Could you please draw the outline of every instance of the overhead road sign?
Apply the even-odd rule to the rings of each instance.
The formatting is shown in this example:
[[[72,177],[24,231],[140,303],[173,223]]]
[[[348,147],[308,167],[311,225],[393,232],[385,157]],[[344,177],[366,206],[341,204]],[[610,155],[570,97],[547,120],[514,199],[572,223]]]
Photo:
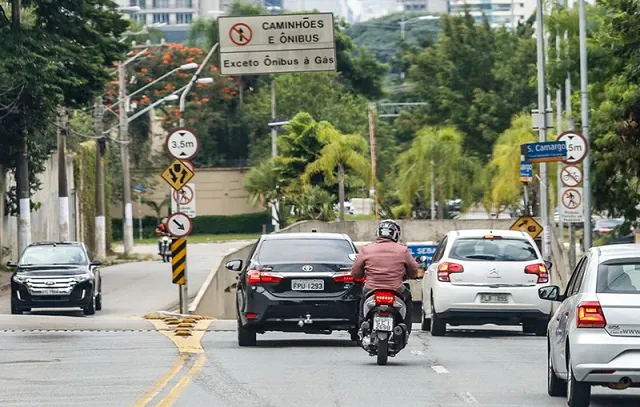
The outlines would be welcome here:
[[[521,154],[524,155],[525,160],[535,163],[544,162],[552,162],[563,161],[567,156],[567,145],[562,141],[553,141],[549,142],[543,142],[523,144],[521,146]]]
[[[186,239],[182,238],[178,238],[173,240],[171,245],[172,257],[172,283],[179,285],[186,285],[186,255],[187,243]]]
[[[529,216],[521,216],[511,225],[510,230],[517,231],[522,231],[528,233],[534,240],[543,232],[543,228],[533,217]]]
[[[184,237],[190,234],[192,229],[192,223],[190,218],[184,212],[178,212],[173,214],[169,217],[167,222],[168,226],[169,233],[178,238]]]
[[[222,75],[252,75],[282,73],[305,72],[336,71],[337,61],[335,42],[333,13],[305,13],[298,14],[247,16],[222,16],[218,18],[220,63]]]
[[[583,179],[583,174],[581,169],[575,166],[565,166],[561,171],[561,182],[567,187],[575,187],[581,184]]]
[[[568,164],[576,164],[582,162],[585,158],[587,156],[589,147],[587,139],[580,133],[576,131],[571,130],[562,133],[558,136],[557,141],[564,142],[566,143],[567,155],[564,162]]]
[[[180,127],[172,130],[166,139],[166,148],[170,155],[174,158],[182,160],[190,160],[196,155],[200,148],[200,144],[199,139],[195,131],[186,127]]]
[[[172,213],[181,212],[187,214],[189,218],[196,218],[196,187],[195,183],[187,183],[180,191],[172,190],[171,211]]]
[[[567,223],[580,223],[584,222],[584,210],[583,187],[579,187],[565,188],[567,187],[561,189],[560,206],[560,211],[561,221]]]
[[[192,179],[195,174],[188,166],[179,159],[175,159],[163,172],[161,175],[162,177],[174,190],[179,191]]]
[[[533,163],[526,161],[521,161],[520,170],[520,182],[527,183],[528,183],[532,182],[533,178]]]

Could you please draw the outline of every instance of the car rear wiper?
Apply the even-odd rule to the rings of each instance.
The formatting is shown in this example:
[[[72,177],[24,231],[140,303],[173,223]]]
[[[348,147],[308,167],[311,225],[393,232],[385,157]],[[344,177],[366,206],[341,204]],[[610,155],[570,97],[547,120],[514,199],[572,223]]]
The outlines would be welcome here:
[[[473,255],[469,255],[465,256],[466,258],[471,259],[475,259],[492,260],[496,260],[497,258],[497,256],[486,255],[480,254],[475,254]]]

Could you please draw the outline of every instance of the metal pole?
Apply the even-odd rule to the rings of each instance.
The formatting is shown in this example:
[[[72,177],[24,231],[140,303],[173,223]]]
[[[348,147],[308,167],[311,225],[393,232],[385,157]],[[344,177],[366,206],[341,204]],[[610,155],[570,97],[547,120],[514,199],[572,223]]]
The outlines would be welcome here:
[[[379,220],[379,212],[377,180],[377,162],[376,143],[375,136],[376,132],[375,119],[375,113],[373,104],[370,104],[368,113],[369,123],[370,148],[371,158],[372,184],[371,182],[374,202],[374,211],[376,220]]]
[[[580,58],[580,76],[581,110],[582,134],[587,141],[587,146],[589,146],[589,120],[588,87],[587,55],[586,40],[586,25],[587,21],[585,5],[585,0],[578,0],[579,10],[579,36]],[[583,243],[585,251],[592,247],[591,201],[590,170],[590,152],[588,152],[583,162],[583,167],[584,179],[583,183],[584,215],[584,228]]]
[[[119,116],[121,157],[123,176],[123,236],[124,250],[125,254],[130,254],[133,248],[134,243],[133,238],[133,217],[132,212],[131,189],[130,167],[128,137],[128,120],[127,115],[128,103],[128,99],[126,91],[126,73],[125,64],[121,62],[118,66],[119,90]]]
[[[275,122],[276,116],[276,81],[274,76],[271,82],[271,118],[273,122]],[[280,220],[278,214],[279,203],[277,199],[275,203],[271,203],[272,223],[275,231],[278,231],[279,229]],[[277,131],[274,125],[271,129],[271,141],[272,157],[276,157],[278,155],[277,146]]]
[[[562,132],[563,125],[562,120],[562,88],[560,85],[556,91],[556,131],[558,137]],[[562,184],[561,176],[563,165],[560,161],[557,164],[557,194],[556,207],[561,207],[558,203],[561,198]],[[564,226],[561,215],[559,218],[558,226],[560,233],[560,244],[564,245]],[[560,62],[560,36],[558,31],[555,38],[556,54],[556,60]],[[564,1],[560,0],[560,4],[563,5]],[[554,212],[555,214],[555,207]]]
[[[59,208],[59,241],[69,241],[69,206],[68,189],[66,165],[66,129],[67,121],[64,109],[65,108],[59,107],[58,112],[57,140],[58,160],[58,186]]]
[[[435,198],[435,177],[434,164],[433,160],[430,161],[431,185],[430,192],[431,198],[430,196],[431,206],[430,204],[431,210],[431,220],[435,220],[436,219]]]
[[[101,96],[95,103],[94,120],[94,130],[96,137],[101,137],[96,140],[96,165],[95,172],[96,176],[95,195],[95,254],[98,259],[102,259],[106,258],[106,231],[104,177],[104,159],[106,144],[106,140],[102,133],[104,124],[103,120],[104,114],[104,107]]]
[[[138,215],[139,239],[142,240],[143,238],[143,231],[142,210],[142,193],[138,192]]]
[[[572,114],[572,91],[571,76],[569,72],[565,81],[565,97],[567,121],[567,130],[574,130],[575,126]],[[569,266],[570,268],[569,273],[575,267],[576,261],[576,240],[575,227],[573,223],[568,223],[569,243]],[[565,32],[564,37],[568,40],[568,32]]]
[[[538,112],[540,115],[539,142],[546,142],[546,100],[545,77],[545,64],[544,35],[543,18],[544,12],[542,0],[537,0],[537,14],[536,25],[537,47],[537,60],[538,102]],[[541,179],[540,186],[540,213],[544,230],[542,238],[542,249],[544,259],[549,261],[551,256],[550,237],[550,228],[548,204],[548,179],[547,166],[544,162],[540,164],[540,175]]]

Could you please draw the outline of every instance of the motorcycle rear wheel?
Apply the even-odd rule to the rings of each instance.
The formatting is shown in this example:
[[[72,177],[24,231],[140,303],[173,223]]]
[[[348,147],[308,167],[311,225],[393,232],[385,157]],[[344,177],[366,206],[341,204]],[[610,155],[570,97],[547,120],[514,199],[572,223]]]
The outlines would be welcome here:
[[[388,360],[388,342],[389,338],[388,337],[384,339],[378,339],[377,344],[377,364],[380,365],[386,365]]]

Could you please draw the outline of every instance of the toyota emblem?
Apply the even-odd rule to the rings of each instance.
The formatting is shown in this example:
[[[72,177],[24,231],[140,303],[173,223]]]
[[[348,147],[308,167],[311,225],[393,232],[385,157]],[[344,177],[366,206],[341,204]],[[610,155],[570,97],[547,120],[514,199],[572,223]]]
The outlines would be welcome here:
[[[308,272],[312,271],[313,269],[314,268],[310,265],[304,265],[302,268],[303,271]]]

